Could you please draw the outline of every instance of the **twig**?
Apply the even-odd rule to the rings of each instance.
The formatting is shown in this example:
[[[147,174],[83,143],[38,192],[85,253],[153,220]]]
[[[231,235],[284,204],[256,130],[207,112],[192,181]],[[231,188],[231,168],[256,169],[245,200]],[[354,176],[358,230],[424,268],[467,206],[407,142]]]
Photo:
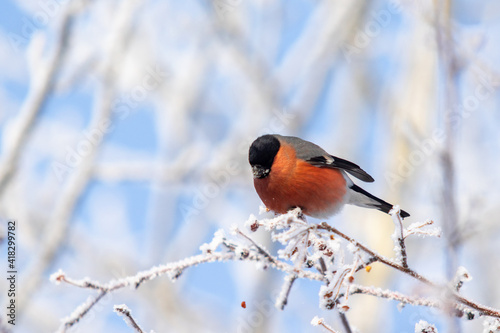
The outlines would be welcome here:
[[[377,258],[372,256],[367,260],[366,260],[358,266],[355,270],[355,272],[357,272],[365,268],[372,263],[376,262],[377,260]]]
[[[245,234],[240,230],[237,227],[235,230],[237,234],[238,234],[243,237],[250,242],[251,242],[254,247],[271,262],[275,264],[276,264],[276,259],[266,250],[252,239]]]
[[[319,229],[327,230],[347,240],[367,253],[371,256],[376,258],[376,261],[383,263],[412,277],[432,287],[437,288],[437,285],[416,272],[408,268],[406,268],[376,253],[345,234],[330,226],[325,222],[315,226]],[[450,294],[456,301],[465,305],[477,311],[481,314],[493,317],[500,318],[500,311],[492,308],[472,301],[467,299],[455,292],[450,290]]]
[[[286,305],[287,305],[288,301],[289,294],[293,285],[293,284],[297,278],[297,276],[295,273],[291,273],[285,277],[285,281],[284,282],[280,293],[276,301],[275,305],[278,309],[283,310]]]
[[[415,306],[423,306],[442,309],[446,310],[446,305],[438,300],[430,298],[418,297],[409,296],[396,291],[388,290],[384,290],[380,288],[369,287],[358,285],[352,285],[350,292],[351,295],[358,294],[370,295],[373,296],[397,301],[403,304],[409,304]],[[454,307],[457,312],[453,314],[460,316],[465,314],[470,318],[474,318],[474,312],[470,310],[467,306],[457,303],[453,303]]]
[[[404,233],[403,223],[400,214],[400,210],[398,206],[395,206],[389,213],[391,216],[395,226],[395,230],[393,236],[393,240],[396,245],[395,247],[397,251],[397,258],[400,259],[401,263],[404,268],[408,268],[407,256]]]
[[[327,268],[324,260],[321,256],[318,261],[319,261],[319,267],[318,271],[319,270],[321,274],[325,275],[325,274],[327,270]]]
[[[250,250],[237,243],[233,244],[226,239],[223,230],[216,231],[213,241],[200,247],[205,253],[176,262],[158,266],[131,276],[116,280],[112,280],[104,284],[87,279],[77,280],[69,278],[61,271],[52,275],[51,280],[57,283],[64,282],[82,288],[100,291],[95,298],[90,298],[80,306],[67,318],[62,323],[60,331],[64,332],[87,314],[94,305],[108,293],[129,286],[137,288],[144,282],[166,274],[172,279],[178,278],[186,268],[209,262],[232,260],[242,260],[260,262],[265,261],[269,266],[287,273],[286,281],[276,302],[277,307],[282,309],[287,303],[289,294],[294,281],[298,278],[303,278],[320,281],[326,283],[321,292],[327,304],[329,299],[334,301],[352,294],[365,294],[395,300],[407,304],[435,307],[446,310],[450,306],[457,311],[451,313],[458,316],[465,313],[471,320],[477,314],[500,318],[500,311],[476,303],[461,296],[451,288],[447,289],[448,303],[431,299],[407,296],[394,291],[362,286],[353,284],[353,274],[370,263],[377,261],[409,275],[425,284],[437,289],[438,285],[412,270],[378,254],[324,222],[316,225],[309,225],[307,229],[324,230],[336,234],[350,243],[356,256],[356,260],[350,265],[341,264],[335,271],[330,267],[328,272],[317,273],[301,268],[303,265],[289,264],[274,257],[266,250],[236,228],[235,233],[253,244]],[[286,221],[282,221],[281,225],[272,219],[266,223],[274,223],[282,229],[283,223],[289,224],[288,216]],[[348,276],[349,285],[341,292],[342,285]],[[369,258],[363,259],[357,251],[362,251],[368,254]],[[216,251],[219,245],[225,245],[226,252]],[[350,328],[344,324],[348,333]],[[242,247],[245,251],[242,256]],[[304,246],[310,246],[307,242]],[[289,242],[294,239],[288,238]]]
[[[416,297],[405,295],[396,291],[372,287],[369,287],[356,284],[352,284],[350,292],[351,295],[359,294],[363,294],[397,301],[406,304],[417,306],[424,306],[438,308],[439,306],[439,301],[428,298]]]
[[[411,276],[420,281],[430,286],[435,286],[435,284],[426,278],[409,268],[406,268],[393,261],[382,256],[376,253],[357,241],[339,231],[336,228],[332,227],[325,222],[323,222],[315,227],[319,229],[323,229],[329,231],[338,235],[362,250],[374,258],[373,262],[377,261],[382,263]]]
[[[327,330],[329,332],[334,333],[338,333],[338,332],[324,322],[324,318],[320,318],[316,316],[312,319],[311,324],[311,325],[316,326],[321,326]]]
[[[345,330],[345,333],[352,333],[352,330],[347,318],[347,317],[344,312],[338,311],[338,313]]]
[[[108,291],[102,291],[95,297],[89,297],[84,303],[77,307],[75,311],[69,316],[63,319],[61,324],[57,331],[59,333],[67,332],[66,331],[80,321],[85,315],[89,313],[93,306],[97,304],[103,297],[107,295]]]
[[[103,284],[98,282],[93,282],[88,279],[76,280],[66,277],[65,273],[61,271],[54,273],[51,277],[51,281],[57,283],[64,282],[82,288],[99,290],[99,294],[95,298],[91,298],[82,304],[68,317],[63,320],[59,332],[64,332],[82,319],[90,310],[95,305],[107,294],[116,290],[131,286],[138,288],[143,282],[151,280],[163,275],[168,274],[174,279],[178,277],[184,269],[204,263],[231,260],[236,260],[261,261],[264,259],[269,262],[272,267],[287,273],[292,273],[296,274],[296,278],[306,278],[312,280],[324,281],[323,275],[305,270],[299,270],[295,267],[278,260],[271,261],[266,256],[262,255],[249,254],[244,260],[238,255],[233,252],[222,253],[218,252],[207,254],[202,254],[184,259],[177,262],[167,264],[154,267],[146,271],[140,272],[135,275],[111,281]]]
[[[120,305],[115,305],[114,307],[114,311],[123,318],[127,325],[132,328],[137,332],[140,333],[144,333],[144,332],[134,319],[131,314],[131,310],[124,304]]]

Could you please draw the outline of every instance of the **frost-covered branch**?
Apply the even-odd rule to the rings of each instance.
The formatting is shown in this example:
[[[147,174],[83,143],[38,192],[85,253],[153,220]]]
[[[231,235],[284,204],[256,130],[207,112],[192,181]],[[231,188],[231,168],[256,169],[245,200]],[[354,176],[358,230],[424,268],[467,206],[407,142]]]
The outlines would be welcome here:
[[[276,301],[275,306],[282,311],[288,302],[288,297],[292,288],[293,284],[297,278],[297,276],[294,272],[285,276],[284,283],[283,283],[281,291]]]
[[[369,295],[390,300],[398,301],[401,308],[406,305],[419,306],[441,309],[447,311],[447,305],[438,299],[426,297],[418,297],[406,295],[399,292],[390,290],[373,287],[369,287],[360,285],[353,285],[350,290],[350,294],[353,295],[358,294]],[[473,319],[477,313],[463,304],[457,303],[453,304],[455,310],[454,314],[460,318],[464,315],[468,318]]]
[[[144,330],[137,324],[136,320],[132,317],[131,310],[124,304],[120,304],[122,305],[115,305],[114,307],[114,311],[123,318],[126,324],[130,327],[136,332],[140,333],[144,333]]]
[[[438,333],[438,332],[437,328],[433,325],[423,320],[420,320],[415,326],[415,333]]]
[[[405,241],[404,233],[404,229],[402,219],[400,215],[400,210],[399,206],[395,206],[389,213],[391,216],[395,226],[395,230],[392,238],[395,244],[395,249],[397,261],[405,268],[408,268],[408,262]]]
[[[370,255],[372,262],[380,262],[384,264],[402,272],[409,275],[430,286],[434,286],[434,283],[429,280],[418,273],[409,268],[405,268],[394,261],[387,258],[373,251],[357,241],[341,232],[335,228],[331,226],[324,222],[317,226],[320,230],[321,229],[327,230],[341,237],[349,242],[366,253]]]
[[[368,254],[378,262],[380,262],[412,277],[422,282],[423,283],[435,288],[440,287],[436,284],[410,268],[406,268],[392,260],[385,257],[375,252],[334,228],[323,222],[318,227],[329,231],[343,238],[355,246],[359,248]],[[477,303],[465,298],[452,290],[450,290],[450,296],[457,302],[469,307],[474,310],[478,311],[480,315],[492,316],[495,317],[500,318],[500,311]]]
[[[328,332],[337,333],[335,330],[324,322],[324,318],[320,318],[316,316],[312,319],[311,324],[313,326],[321,326],[327,330]]]
[[[77,287],[98,290],[98,296],[90,297],[78,307],[67,317],[63,319],[58,332],[65,332],[81,320],[90,310],[94,306],[105,296],[110,292],[127,287],[133,287],[137,288],[144,282],[166,274],[173,280],[179,277],[183,270],[188,267],[195,266],[202,263],[209,262],[229,260],[235,254],[227,253],[221,253],[217,254],[205,255],[204,254],[185,259],[171,264],[156,266],[146,271],[140,272],[135,275],[121,279],[113,280],[103,284],[86,278],[79,280],[71,279],[61,270],[51,275],[51,281],[57,284],[64,282]]]
[[[464,282],[470,280],[470,276],[465,269],[459,270],[454,280],[449,283],[449,287],[433,282],[396,260],[387,258],[383,256],[324,222],[319,224],[309,224],[299,209],[275,217],[258,219],[252,214],[246,224],[250,231],[255,231],[262,227],[271,233],[271,239],[284,245],[277,256],[267,250],[249,235],[234,225],[229,236],[222,229],[215,232],[213,239],[200,247],[202,254],[164,265],[157,266],[131,276],[103,283],[93,281],[87,278],[76,280],[68,277],[61,270],[51,276],[51,280],[57,283],[63,282],[74,286],[98,291],[97,296],[89,298],[68,317],[63,320],[60,331],[63,332],[84,317],[93,306],[108,293],[126,287],[138,288],[142,283],[167,274],[172,281],[176,280],[186,268],[215,261],[251,261],[264,268],[270,267],[286,273],[285,281],[275,304],[278,309],[282,309],[286,306],[294,281],[300,278],[324,282],[320,289],[319,296],[320,307],[324,309],[336,309],[340,314],[347,332],[351,330],[345,314],[349,309],[349,295],[362,294],[397,301],[403,306],[408,304],[442,309],[451,315],[473,319],[479,316],[488,316],[500,318],[499,311],[474,302],[458,294],[458,290]],[[431,287],[436,291],[447,288],[446,299],[406,295],[396,291],[364,286],[355,283],[356,273],[363,268],[369,273],[372,262],[379,262],[399,271]],[[411,234],[434,235],[434,232],[422,231],[424,227],[432,224],[427,221],[422,224],[412,225],[411,229],[400,228],[397,239],[404,239]]]
[[[243,247],[232,244],[225,239],[225,237],[220,237],[221,233],[217,233],[213,240],[217,241],[202,247],[202,249],[205,253],[172,263],[156,266],[148,270],[140,272],[132,276],[110,281],[106,283],[102,283],[85,278],[78,280],[67,277],[65,273],[61,270],[51,275],[51,281],[57,284],[63,282],[80,288],[91,289],[99,291],[98,295],[90,298],[82,304],[69,316],[63,319],[60,327],[59,332],[64,332],[77,323],[88,313],[90,309],[102,299],[107,294],[123,288],[130,287],[137,288],[143,283],[161,276],[166,275],[174,282],[186,268],[196,266],[203,263],[233,260],[239,260],[254,261],[260,263],[264,263],[265,267],[269,266],[290,274],[296,274],[297,277],[315,280],[323,281],[324,277],[320,274],[305,270],[300,270],[284,262],[267,257],[257,251],[246,251]],[[222,244],[227,252],[218,252],[212,251],[211,246],[217,247]]]

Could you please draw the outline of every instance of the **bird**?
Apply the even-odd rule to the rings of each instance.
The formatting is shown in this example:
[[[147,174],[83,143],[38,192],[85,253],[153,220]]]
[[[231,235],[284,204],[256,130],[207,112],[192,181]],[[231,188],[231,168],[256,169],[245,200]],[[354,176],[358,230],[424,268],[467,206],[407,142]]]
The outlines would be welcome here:
[[[349,204],[367,208],[373,208],[388,214],[393,207],[391,204],[367,192],[353,182],[349,176],[353,176],[364,182],[374,182],[373,178],[356,164],[347,160],[331,155],[314,143],[292,136],[284,136],[277,134],[268,134],[258,137],[249,147],[249,160],[252,170],[255,190],[267,208],[279,214],[283,214],[292,209],[299,207],[303,214],[320,219],[326,219],[339,212],[345,204]],[[406,211],[401,210],[399,215],[403,218],[410,216]]]

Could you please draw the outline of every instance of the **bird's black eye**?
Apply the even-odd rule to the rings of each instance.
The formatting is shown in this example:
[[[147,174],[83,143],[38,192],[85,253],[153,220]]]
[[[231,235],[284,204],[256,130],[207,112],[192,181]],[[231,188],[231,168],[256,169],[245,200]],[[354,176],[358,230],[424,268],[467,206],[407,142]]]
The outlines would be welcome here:
[[[275,136],[271,135],[265,135],[256,139],[251,145],[249,151],[249,161],[250,165],[255,166],[257,165],[263,168],[270,169],[273,163],[275,157],[280,148],[280,142]]]

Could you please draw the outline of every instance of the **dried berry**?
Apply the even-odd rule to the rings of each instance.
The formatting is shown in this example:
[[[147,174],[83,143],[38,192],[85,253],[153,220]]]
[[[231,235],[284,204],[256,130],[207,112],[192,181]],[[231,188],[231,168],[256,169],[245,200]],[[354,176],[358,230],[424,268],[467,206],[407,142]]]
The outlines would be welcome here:
[[[251,224],[250,229],[253,232],[257,231],[259,227],[258,221],[255,221],[255,222]]]
[[[329,310],[330,310],[334,308],[335,307],[335,303],[333,299],[329,299],[326,301],[325,308]]]
[[[243,260],[244,259],[248,258],[249,254],[250,254],[248,249],[243,249],[240,254],[240,256]]]

